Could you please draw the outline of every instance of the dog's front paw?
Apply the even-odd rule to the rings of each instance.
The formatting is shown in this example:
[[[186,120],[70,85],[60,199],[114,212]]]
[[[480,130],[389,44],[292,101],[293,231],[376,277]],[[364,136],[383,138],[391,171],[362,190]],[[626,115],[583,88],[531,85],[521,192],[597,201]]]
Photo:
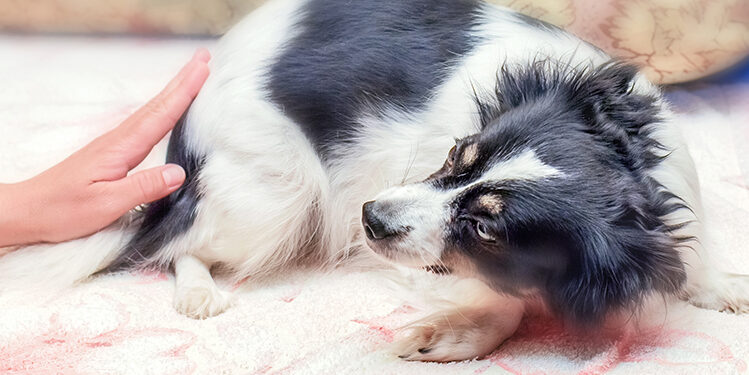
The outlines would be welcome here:
[[[515,316],[504,317],[500,315],[493,309],[462,309],[433,315],[404,328],[403,333],[395,344],[394,351],[400,358],[411,361],[430,361],[439,362],[458,361],[477,358],[489,354],[514,332],[519,322],[519,317]]]
[[[749,275],[744,275],[721,273],[716,273],[706,282],[688,289],[688,300],[691,304],[702,308],[739,314],[744,314],[749,313]]]
[[[215,316],[226,310],[230,304],[229,298],[222,293],[219,289],[214,286],[194,286],[188,287],[178,288],[175,298],[174,304],[177,311],[189,317],[196,319],[203,319]]]

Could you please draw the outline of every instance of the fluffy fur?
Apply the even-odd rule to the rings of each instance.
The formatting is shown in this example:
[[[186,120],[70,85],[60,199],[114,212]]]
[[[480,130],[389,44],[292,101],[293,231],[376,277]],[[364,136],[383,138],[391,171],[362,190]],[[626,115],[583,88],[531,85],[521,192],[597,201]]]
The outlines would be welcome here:
[[[37,270],[44,262],[44,274],[57,285],[83,279],[97,271],[172,266],[176,275],[175,308],[196,319],[217,315],[230,306],[229,296],[216,287],[209,270],[220,267],[236,280],[278,273],[294,266],[378,265],[372,251],[395,262],[454,273],[469,278],[453,286],[456,307],[416,323],[396,349],[407,360],[459,360],[487,354],[515,331],[527,299],[539,298],[558,315],[574,324],[596,325],[612,314],[637,309],[650,294],[678,295],[706,308],[744,312],[749,308],[748,283],[745,276],[729,276],[714,270],[701,243],[699,192],[693,166],[659,91],[632,68],[614,62],[599,50],[558,29],[507,10],[471,0],[276,0],[255,11],[225,36],[214,54],[211,76],[172,136],[167,160],[185,166],[188,181],[179,191],[97,235],[60,245],[82,256],[72,263],[58,259],[65,250],[47,245],[15,252],[0,259],[0,287],[6,290],[42,281]]]

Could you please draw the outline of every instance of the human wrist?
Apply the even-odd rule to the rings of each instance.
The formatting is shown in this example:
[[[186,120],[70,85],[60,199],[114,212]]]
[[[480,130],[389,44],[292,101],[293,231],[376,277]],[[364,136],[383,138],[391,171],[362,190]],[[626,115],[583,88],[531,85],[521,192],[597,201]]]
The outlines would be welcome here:
[[[4,247],[34,243],[39,241],[38,234],[38,228],[35,227],[33,218],[34,214],[34,202],[32,201],[34,194],[27,182],[7,184],[0,184],[0,247]]]

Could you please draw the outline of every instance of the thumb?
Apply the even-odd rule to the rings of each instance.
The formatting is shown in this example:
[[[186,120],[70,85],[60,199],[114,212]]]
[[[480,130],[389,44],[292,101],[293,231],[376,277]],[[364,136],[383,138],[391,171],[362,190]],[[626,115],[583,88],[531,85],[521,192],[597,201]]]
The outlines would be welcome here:
[[[123,213],[141,204],[149,203],[164,197],[178,189],[182,185],[185,180],[185,171],[179,166],[175,164],[168,164],[163,166],[149,169],[135,173],[120,180],[116,181],[110,183],[114,194],[118,197]]]

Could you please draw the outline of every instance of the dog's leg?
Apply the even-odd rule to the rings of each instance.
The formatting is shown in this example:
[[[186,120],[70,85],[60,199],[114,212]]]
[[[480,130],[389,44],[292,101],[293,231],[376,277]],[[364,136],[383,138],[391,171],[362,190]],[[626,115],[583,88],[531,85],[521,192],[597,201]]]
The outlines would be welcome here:
[[[197,258],[191,255],[182,255],[175,263],[175,269],[176,285],[174,305],[179,312],[187,316],[198,319],[202,319],[214,316],[219,314],[229,307],[230,302],[228,297],[218,289],[209,271],[209,266]]]
[[[524,313],[524,302],[516,298],[499,295],[484,284],[474,279],[466,279],[458,282],[454,291],[460,301],[456,307],[439,312],[415,322],[404,328],[404,334],[395,344],[394,352],[401,358],[411,361],[435,361],[440,362],[465,360],[480,357],[490,353],[515,332]]]
[[[713,310],[737,313],[749,313],[749,275],[732,274],[718,270],[711,258],[709,253],[702,242],[690,241],[680,253],[687,272],[687,280],[682,297],[694,306]],[[701,223],[697,222],[686,227],[686,234],[707,242]]]
[[[696,306],[709,309],[739,313],[749,312],[749,276],[732,274],[717,270],[705,245],[709,243],[708,238],[709,232],[702,221],[703,217],[698,180],[696,170],[681,135],[670,120],[662,125],[657,134],[659,142],[667,147],[671,151],[658,168],[653,172],[653,176],[669,191],[681,198],[689,208],[676,211],[666,217],[666,221],[671,225],[687,224],[675,232],[675,236],[694,239],[682,245],[680,255],[687,274],[687,280],[682,297],[690,303]]]
[[[739,314],[744,313],[749,313],[749,275],[734,274],[716,270],[712,265],[706,263],[710,261],[706,259],[700,259],[703,263],[702,268],[693,271],[688,274],[688,279],[685,291],[685,297],[689,303],[698,307],[725,312],[730,312]]]
[[[705,245],[708,241],[708,235],[703,229],[703,225],[699,220],[697,215],[698,209],[692,211],[682,210],[671,216],[681,217],[672,222],[677,223],[692,222],[677,232],[677,235],[694,238],[695,239],[683,244],[680,255],[687,274],[687,279],[682,297],[690,303],[698,307],[720,311],[724,311],[736,313],[749,313],[749,276],[729,273],[720,271],[713,262]],[[699,207],[699,202],[692,201],[689,207]]]

